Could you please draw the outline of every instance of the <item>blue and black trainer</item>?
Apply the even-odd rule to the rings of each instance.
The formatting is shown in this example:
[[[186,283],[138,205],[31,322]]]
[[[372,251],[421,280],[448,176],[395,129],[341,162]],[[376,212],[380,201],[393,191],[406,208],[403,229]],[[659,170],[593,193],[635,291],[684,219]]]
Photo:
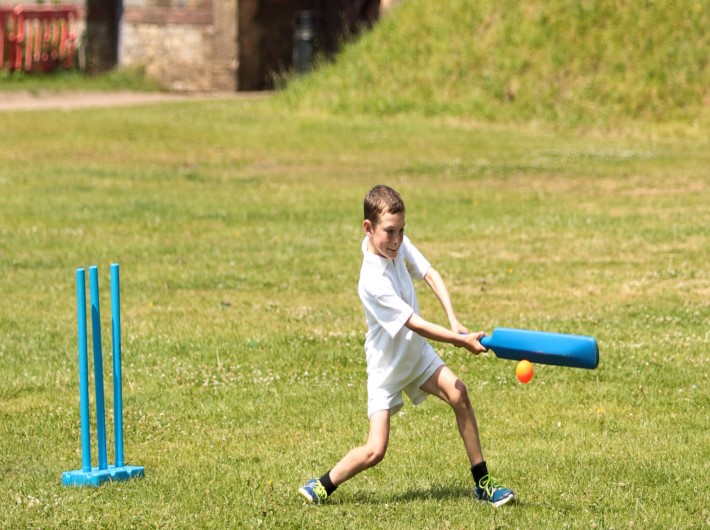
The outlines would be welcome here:
[[[325,488],[318,479],[312,479],[297,491],[305,499],[308,504],[320,504],[324,503],[328,496]]]
[[[479,501],[490,503],[496,508],[514,500],[515,496],[513,491],[507,488],[501,486],[489,475],[482,478],[474,489],[474,493]]]

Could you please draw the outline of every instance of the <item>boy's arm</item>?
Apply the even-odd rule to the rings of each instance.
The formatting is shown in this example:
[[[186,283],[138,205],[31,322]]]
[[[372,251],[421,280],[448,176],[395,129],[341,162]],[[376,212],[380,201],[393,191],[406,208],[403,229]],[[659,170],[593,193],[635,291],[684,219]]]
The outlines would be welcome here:
[[[435,294],[445,311],[451,327],[451,330],[456,333],[468,333],[468,329],[459,322],[455,313],[448,290],[440,274],[432,267],[430,267],[423,279]]]
[[[475,354],[487,351],[488,350],[479,343],[480,339],[485,336],[485,332],[481,331],[469,334],[463,334],[449,330],[437,324],[426,321],[414,312],[405,324],[407,328],[428,339],[451,344],[459,347],[463,347]]]

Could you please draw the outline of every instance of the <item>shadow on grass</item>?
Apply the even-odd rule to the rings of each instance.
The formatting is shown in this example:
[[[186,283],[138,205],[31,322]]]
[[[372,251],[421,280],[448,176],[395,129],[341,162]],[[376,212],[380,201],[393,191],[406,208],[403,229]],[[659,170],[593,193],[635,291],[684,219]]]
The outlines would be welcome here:
[[[373,505],[402,503],[431,500],[438,501],[455,501],[464,500],[477,502],[474,497],[472,489],[454,486],[434,486],[427,488],[409,489],[394,495],[377,495],[373,493],[355,492],[351,495],[352,502],[359,504],[368,504]],[[525,503],[517,499],[510,506],[524,506]]]

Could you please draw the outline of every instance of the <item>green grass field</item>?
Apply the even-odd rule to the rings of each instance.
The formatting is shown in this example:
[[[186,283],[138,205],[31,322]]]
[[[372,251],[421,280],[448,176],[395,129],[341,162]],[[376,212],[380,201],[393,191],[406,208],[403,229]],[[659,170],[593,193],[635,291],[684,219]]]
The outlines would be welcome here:
[[[3,113],[13,133],[3,135],[0,159],[0,379],[0,498],[3,528],[444,528],[701,528],[709,525],[708,361],[710,277],[710,146],[707,140],[562,134],[508,125],[484,125],[447,118],[342,116],[287,112],[270,101],[228,101],[65,112]],[[599,339],[602,360],[596,372],[540,366],[530,384],[516,382],[513,363],[439,346],[440,355],[468,384],[478,415],[486,457],[496,475],[519,494],[517,505],[494,510],[471,501],[470,475],[451,411],[433,398],[417,409],[408,404],[394,420],[389,453],[383,464],[342,486],[327,507],[305,507],[295,491],[305,480],[324,471],[367,434],[363,317],[356,290],[360,262],[361,200],[370,186],[381,181],[398,188],[408,203],[407,232],[446,278],[461,320],[472,328],[518,327],[594,335]],[[146,479],[94,489],[62,488],[61,472],[80,467],[74,269],[94,264],[100,265],[105,351],[109,352],[108,264],[121,263],[126,459],[146,468]],[[419,288],[423,315],[442,324],[446,320],[433,295]],[[108,411],[112,408],[110,362],[105,360]]]

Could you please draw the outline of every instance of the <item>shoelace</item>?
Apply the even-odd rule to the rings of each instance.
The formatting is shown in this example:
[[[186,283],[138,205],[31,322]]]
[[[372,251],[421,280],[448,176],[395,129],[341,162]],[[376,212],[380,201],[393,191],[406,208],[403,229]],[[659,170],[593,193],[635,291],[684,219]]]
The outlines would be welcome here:
[[[478,485],[483,489],[488,496],[492,498],[494,493],[496,489],[500,488],[500,486],[495,479],[494,479],[489,475],[487,475],[480,480]]]
[[[314,484],[313,489],[314,493],[317,495],[318,499],[323,500],[327,499],[327,493],[324,487],[320,482],[321,481],[318,481]]]

